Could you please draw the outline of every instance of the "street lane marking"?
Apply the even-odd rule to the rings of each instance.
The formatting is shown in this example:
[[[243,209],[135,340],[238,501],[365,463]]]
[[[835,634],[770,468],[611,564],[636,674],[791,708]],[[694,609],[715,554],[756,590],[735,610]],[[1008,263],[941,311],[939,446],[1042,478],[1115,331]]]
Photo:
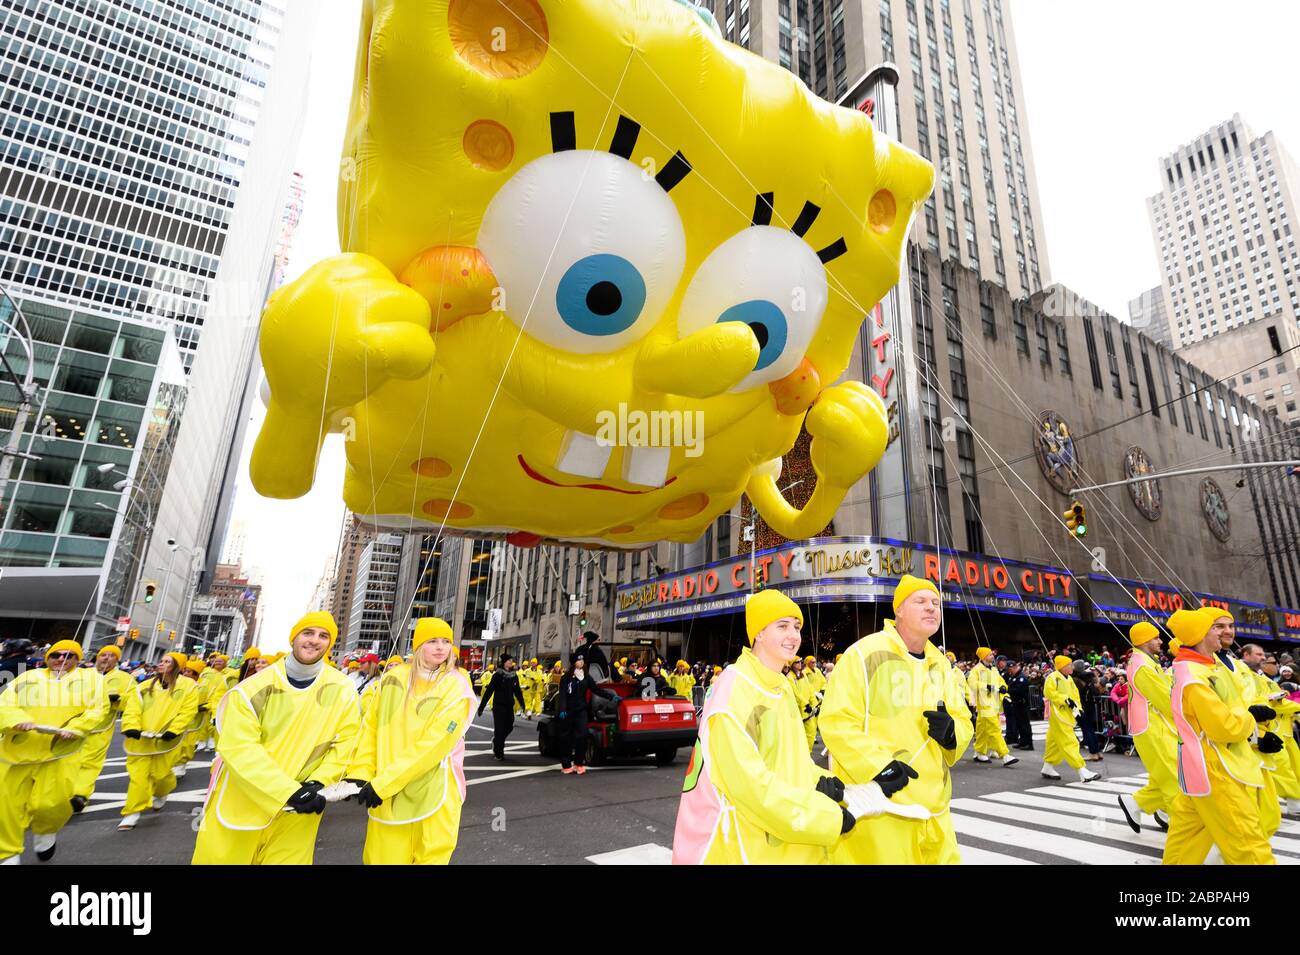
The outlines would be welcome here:
[[[586,861],[599,865],[670,865],[672,854],[671,849],[655,843],[649,843],[586,857]]]
[[[991,851],[971,846],[962,845],[959,840],[959,848],[962,865],[1039,865],[1040,863],[1006,854]]]
[[[1086,864],[1136,865],[1159,865],[1159,858],[1065,836],[1000,823],[953,811],[951,817],[955,832],[986,841],[1011,845],[1030,844],[1034,850]]]

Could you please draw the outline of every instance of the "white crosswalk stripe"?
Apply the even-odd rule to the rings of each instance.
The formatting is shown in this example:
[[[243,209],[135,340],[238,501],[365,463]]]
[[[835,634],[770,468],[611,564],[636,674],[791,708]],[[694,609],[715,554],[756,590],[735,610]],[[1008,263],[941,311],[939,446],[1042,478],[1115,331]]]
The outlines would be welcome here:
[[[1166,836],[1147,815],[1143,819],[1143,831],[1134,834],[1118,805],[1118,794],[1134,792],[1147,782],[1145,776],[1122,776],[1086,784],[1045,785],[1022,792],[1008,791],[951,800],[953,822],[965,864],[1004,864],[1002,860],[987,858],[991,854],[1051,863],[1072,862],[1086,864],[1159,864]],[[1300,865],[1300,824],[1286,819],[1271,842],[1277,862],[1282,865]]]

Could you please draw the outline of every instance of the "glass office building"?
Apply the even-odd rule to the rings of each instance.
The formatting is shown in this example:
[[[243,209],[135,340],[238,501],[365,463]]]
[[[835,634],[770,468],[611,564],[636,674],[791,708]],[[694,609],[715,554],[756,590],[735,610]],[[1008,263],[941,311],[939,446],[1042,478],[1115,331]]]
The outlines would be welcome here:
[[[153,475],[165,474],[184,403],[184,376],[176,343],[169,330],[113,316],[39,301],[18,299],[34,343],[32,370],[38,393],[22,423],[8,477],[0,493],[0,617],[21,618],[3,621],[5,635],[45,639],[80,634],[89,619],[113,622],[128,611],[135,572],[162,488]],[[7,309],[0,327],[0,351],[19,379],[27,374],[28,356]],[[6,374],[0,381],[0,444],[8,445],[19,422],[19,390]]]

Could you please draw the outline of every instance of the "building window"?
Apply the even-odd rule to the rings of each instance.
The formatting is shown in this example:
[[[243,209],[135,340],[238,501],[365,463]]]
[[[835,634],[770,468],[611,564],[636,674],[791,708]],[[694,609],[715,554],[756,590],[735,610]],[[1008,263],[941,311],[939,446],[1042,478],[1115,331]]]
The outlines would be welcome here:
[[[1017,301],[1012,303],[1012,311],[1013,325],[1018,354],[1027,356],[1029,352],[1027,326],[1024,315],[1026,304],[1022,301]]]
[[[1086,315],[1083,319],[1086,347],[1088,354],[1089,366],[1094,390],[1101,391],[1103,387],[1092,320]]]

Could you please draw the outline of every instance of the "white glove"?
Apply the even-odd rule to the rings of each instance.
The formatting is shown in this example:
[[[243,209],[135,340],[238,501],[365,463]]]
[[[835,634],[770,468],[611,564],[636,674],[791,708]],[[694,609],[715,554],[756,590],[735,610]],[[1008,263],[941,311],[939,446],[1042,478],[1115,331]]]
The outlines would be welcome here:
[[[342,801],[360,792],[360,787],[354,783],[346,781],[341,781],[332,785],[324,787],[319,791],[325,798],[328,803],[334,803]]]
[[[922,806],[895,803],[886,797],[877,783],[845,785],[845,803],[849,812],[857,819],[878,816],[886,813],[906,818],[919,819],[930,819],[931,813]]]
[[[50,734],[71,733],[77,737],[85,736],[82,732],[65,728],[45,725],[34,725],[31,730],[39,733]]]

